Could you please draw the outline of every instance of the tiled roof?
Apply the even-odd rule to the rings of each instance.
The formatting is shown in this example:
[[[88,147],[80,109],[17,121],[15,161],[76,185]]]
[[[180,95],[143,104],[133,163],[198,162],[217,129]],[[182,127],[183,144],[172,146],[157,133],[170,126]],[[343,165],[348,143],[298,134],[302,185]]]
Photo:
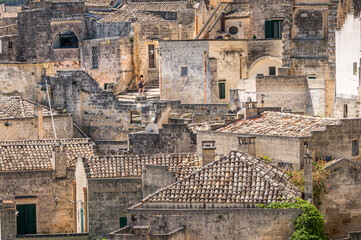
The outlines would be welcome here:
[[[264,112],[259,118],[242,120],[228,125],[215,131],[222,132],[229,132],[245,134],[266,135],[288,136],[299,137],[308,137],[312,136],[312,131],[324,131],[327,125],[336,125],[340,124],[340,121],[330,118],[324,118],[300,115],[286,113],[274,112]]]
[[[5,12],[12,13],[20,13],[18,12],[22,11],[22,6],[5,6]]]
[[[57,140],[28,140],[24,141],[0,141],[0,171],[19,171],[42,170],[49,170],[53,169],[52,163],[51,163],[53,146],[57,144]],[[77,160],[77,156],[91,157],[94,155],[93,146],[94,144],[88,139],[61,139],[60,142],[67,154],[68,159],[67,164],[68,168],[74,168]]]
[[[47,108],[31,101],[23,99],[24,98],[17,96],[7,98],[4,102],[0,103],[0,119],[5,118],[17,118],[34,117],[35,115],[35,111],[37,106],[41,106],[42,108],[43,116],[50,116],[50,109]],[[55,111],[52,111],[54,116],[59,114]]]
[[[113,5],[114,1],[115,0],[86,0],[85,3],[86,7],[111,7]]]
[[[119,10],[114,12],[113,12],[100,19],[99,22],[157,22],[166,21],[166,20],[154,14],[144,11],[137,11],[123,10]]]
[[[259,203],[269,203],[281,198],[288,199],[302,196],[300,190],[291,183],[288,176],[280,169],[270,164],[265,161],[245,153],[233,151],[226,155],[219,160],[211,163],[194,172],[189,176],[169,186],[159,190],[141,201],[145,203],[225,203],[253,205]]]
[[[237,10],[226,14],[226,18],[237,18],[248,17],[250,14],[249,9],[239,9]]]
[[[198,123],[194,123],[188,124],[188,128],[192,130],[193,132],[202,131],[209,131],[215,128],[219,127],[226,124],[224,120],[216,120],[214,121]]]
[[[194,154],[188,153],[190,154],[180,154],[158,155],[135,155],[113,156],[98,156],[90,158],[86,160],[89,168],[89,178],[110,178],[133,177],[140,177],[142,173],[142,168],[146,165],[156,165],[169,166],[169,170],[176,173],[178,178],[182,178],[188,175],[197,169],[201,167],[201,160]]]
[[[172,2],[133,2],[126,4],[125,4],[119,9],[124,10],[140,11],[157,12],[163,11],[168,12],[176,12],[187,8],[187,2],[185,1],[176,1]]]

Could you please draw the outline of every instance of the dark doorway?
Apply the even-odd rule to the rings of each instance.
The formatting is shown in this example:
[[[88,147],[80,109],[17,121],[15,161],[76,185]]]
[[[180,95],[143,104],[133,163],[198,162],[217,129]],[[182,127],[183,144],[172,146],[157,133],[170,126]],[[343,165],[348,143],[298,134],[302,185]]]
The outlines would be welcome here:
[[[17,205],[16,208],[18,212],[17,221],[17,233],[18,235],[29,234],[36,234],[36,204],[26,204],[22,205]]]

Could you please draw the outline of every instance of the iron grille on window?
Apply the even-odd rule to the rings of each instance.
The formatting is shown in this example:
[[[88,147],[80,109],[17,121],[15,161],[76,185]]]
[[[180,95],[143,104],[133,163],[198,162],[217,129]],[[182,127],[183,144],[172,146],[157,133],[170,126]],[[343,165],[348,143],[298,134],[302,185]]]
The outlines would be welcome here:
[[[91,47],[92,55],[92,69],[98,69],[99,67],[99,51],[98,46],[93,46]]]

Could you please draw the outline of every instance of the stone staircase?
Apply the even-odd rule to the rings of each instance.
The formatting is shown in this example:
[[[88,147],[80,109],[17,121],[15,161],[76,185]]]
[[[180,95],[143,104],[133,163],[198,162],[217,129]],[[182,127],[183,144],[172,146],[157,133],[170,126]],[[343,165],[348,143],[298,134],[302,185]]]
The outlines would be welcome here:
[[[139,98],[139,94],[138,90],[133,90],[129,92],[119,94],[116,96],[119,101],[126,102],[133,102],[137,101],[137,98],[142,100],[153,101],[158,100],[160,97],[160,92],[159,88],[155,83],[153,87],[153,85],[147,84],[144,92],[144,96],[141,98]]]

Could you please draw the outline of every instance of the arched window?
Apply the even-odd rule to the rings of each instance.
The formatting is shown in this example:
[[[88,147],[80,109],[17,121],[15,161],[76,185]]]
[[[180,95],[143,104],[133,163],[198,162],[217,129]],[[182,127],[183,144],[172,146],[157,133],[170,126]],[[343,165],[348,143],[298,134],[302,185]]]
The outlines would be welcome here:
[[[78,48],[78,39],[76,35],[73,32],[69,31],[62,31],[64,32],[60,32],[55,38],[54,43],[54,48]]]

